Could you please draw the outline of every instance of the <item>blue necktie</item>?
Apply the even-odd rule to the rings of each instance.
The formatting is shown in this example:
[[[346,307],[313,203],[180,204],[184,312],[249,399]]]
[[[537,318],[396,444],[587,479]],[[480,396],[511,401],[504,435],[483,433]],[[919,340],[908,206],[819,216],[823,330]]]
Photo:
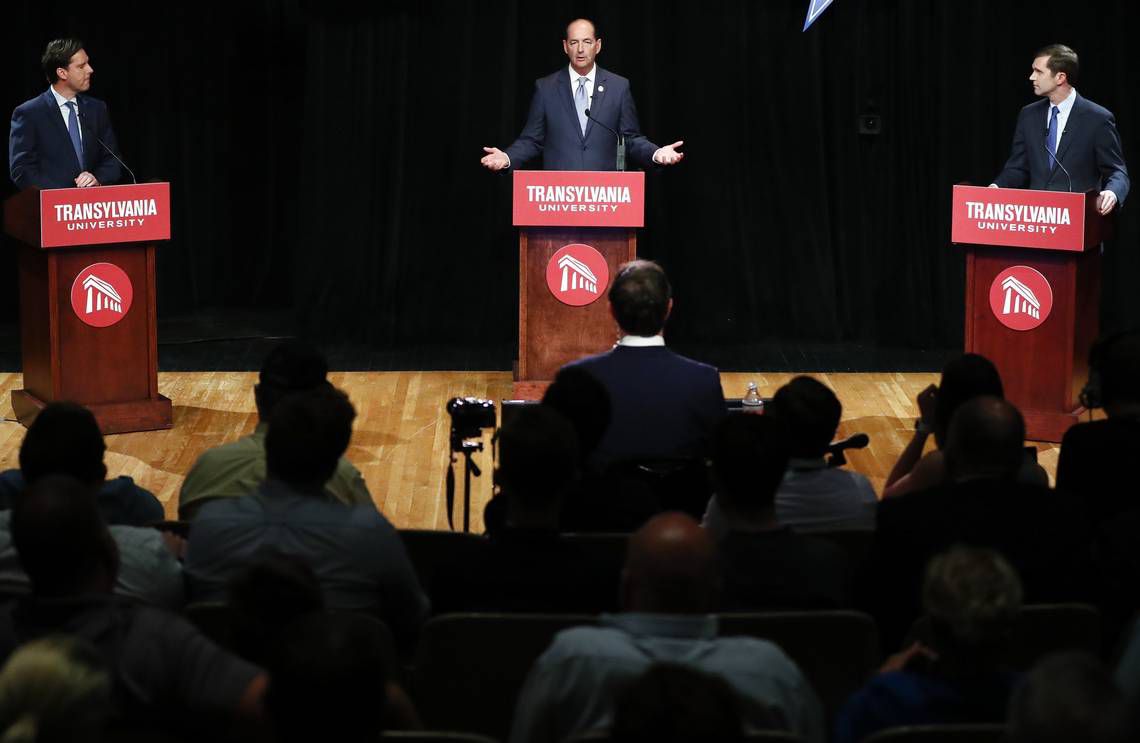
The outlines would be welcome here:
[[[73,100],[65,103],[69,110],[68,119],[68,127],[70,138],[78,160],[81,170],[84,166],[83,149],[82,141],[80,135],[76,104]]]
[[[589,106],[586,88],[587,77],[583,76],[579,78],[578,85],[575,94],[575,104],[582,133],[584,136],[586,129],[588,120],[585,113]]]
[[[1048,150],[1054,157],[1050,158],[1049,166],[1051,171],[1055,169],[1056,163],[1057,137],[1057,120],[1059,113],[1059,108],[1053,105],[1047,131],[1046,142]]]

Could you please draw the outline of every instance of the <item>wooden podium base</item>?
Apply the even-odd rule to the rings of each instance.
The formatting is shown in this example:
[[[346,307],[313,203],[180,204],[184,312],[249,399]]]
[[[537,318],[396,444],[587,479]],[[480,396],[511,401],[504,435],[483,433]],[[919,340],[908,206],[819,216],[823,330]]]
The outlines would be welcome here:
[[[102,433],[109,434],[168,429],[172,427],[172,404],[169,398],[159,395],[157,399],[114,403],[101,403],[85,405],[94,415]],[[47,403],[25,389],[12,391],[11,401],[18,421],[28,427]]]

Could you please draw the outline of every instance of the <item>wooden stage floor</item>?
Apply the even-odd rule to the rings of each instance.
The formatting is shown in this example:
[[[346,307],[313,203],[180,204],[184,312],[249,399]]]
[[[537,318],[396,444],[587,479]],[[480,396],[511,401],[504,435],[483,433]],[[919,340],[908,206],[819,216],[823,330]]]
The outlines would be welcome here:
[[[510,372],[341,372],[329,374],[332,382],[347,393],[358,411],[348,457],[361,471],[380,509],[399,528],[447,529],[443,487],[449,451],[449,418],[443,405],[455,396],[477,396],[499,401],[510,396],[512,384]],[[258,421],[252,391],[257,375],[253,372],[172,372],[159,374],[159,390],[174,402],[174,426],[171,430],[108,436],[106,462],[110,476],[129,475],[164,501],[169,518],[175,518],[178,492],[185,473],[202,451],[248,434]],[[935,373],[843,373],[813,375],[834,389],[845,407],[839,436],[862,432],[870,434],[870,447],[849,454],[849,467],[868,476],[878,492],[898,455],[910,438],[916,413],[914,397],[922,388],[938,379]],[[16,467],[24,428],[14,421],[9,392],[22,386],[20,373],[0,374],[0,409],[6,418],[0,428],[0,468]],[[727,397],[742,397],[749,381],[757,381],[762,395],[768,396],[794,375],[756,373],[722,373],[722,384]],[[480,531],[482,506],[491,495],[491,455],[488,435],[486,451],[475,456],[484,474],[472,487],[472,527]],[[1053,477],[1059,449],[1055,444],[1039,444],[1039,462]],[[456,467],[457,483],[462,484],[462,468]]]

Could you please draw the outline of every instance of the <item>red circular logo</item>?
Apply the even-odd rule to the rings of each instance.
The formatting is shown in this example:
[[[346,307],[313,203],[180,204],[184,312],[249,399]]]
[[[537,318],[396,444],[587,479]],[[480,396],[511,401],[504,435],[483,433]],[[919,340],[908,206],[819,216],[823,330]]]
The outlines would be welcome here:
[[[1010,267],[998,274],[991,286],[989,296],[991,309],[998,321],[1012,330],[1021,331],[1033,330],[1039,326],[1048,318],[1053,306],[1053,292],[1046,278],[1039,272],[1031,267],[1021,265]]]
[[[569,244],[556,251],[547,265],[546,276],[549,291],[562,303],[573,306],[583,306],[591,304],[607,291],[609,279],[609,269],[603,256],[593,247],[582,244]]]
[[[71,290],[71,302],[74,313],[85,323],[94,327],[108,327],[120,321],[130,309],[133,299],[133,287],[126,273],[116,265],[109,263],[95,263],[81,270],[74,280]]]

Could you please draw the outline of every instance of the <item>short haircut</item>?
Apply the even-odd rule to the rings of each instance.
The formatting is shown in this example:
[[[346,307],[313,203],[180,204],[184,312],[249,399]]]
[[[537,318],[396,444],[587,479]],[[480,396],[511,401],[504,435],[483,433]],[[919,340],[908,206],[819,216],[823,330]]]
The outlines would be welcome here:
[[[71,58],[85,46],[81,40],[73,38],[63,38],[49,41],[41,57],[41,67],[49,84],[54,84],[59,80],[56,69],[69,67]]]
[[[806,376],[798,376],[777,390],[765,413],[781,420],[786,431],[790,457],[799,458],[817,458],[823,456],[835,435],[842,415],[841,403],[832,390],[814,378]]]
[[[1043,56],[1048,58],[1046,66],[1054,74],[1065,73],[1069,85],[1076,85],[1079,73],[1079,59],[1077,53],[1070,47],[1060,44],[1051,44],[1039,50],[1035,55],[1035,59]]]
[[[937,395],[934,420],[936,438],[940,446],[942,445],[955,411],[961,404],[974,397],[986,395],[1000,398],[1004,397],[1004,391],[999,372],[990,360],[978,354],[967,353],[949,361],[943,369]]]
[[[0,727],[4,741],[78,741],[99,739],[112,710],[112,681],[106,665],[95,647],[80,638],[54,635],[34,640],[19,647],[8,659],[0,673]]]
[[[712,436],[712,459],[718,502],[730,512],[745,515],[757,515],[774,506],[776,493],[787,469],[789,456],[783,426],[780,421],[766,415],[737,414],[728,416],[719,423]]]
[[[580,22],[584,22],[589,23],[593,30],[593,37],[596,41],[599,37],[597,24],[591,19],[582,17],[578,17],[567,23],[564,32],[564,38],[569,38],[569,27],[574,24]]]
[[[565,489],[574,479],[580,459],[576,434],[570,422],[554,409],[545,405],[523,407],[498,434],[499,462],[496,479],[510,497],[525,506],[554,506]]]
[[[1100,380],[1100,401],[1103,405],[1125,402],[1140,402],[1140,331],[1133,331],[1105,342],[1097,360],[1097,370]]]
[[[932,559],[927,567],[922,594],[923,606],[942,645],[951,645],[940,649],[972,652],[994,649],[1008,637],[1022,604],[1023,591],[1021,582],[1014,568],[996,551],[983,548],[956,546]]]
[[[388,681],[392,674],[391,639],[383,624],[370,616],[346,613],[312,614],[298,620],[285,630],[269,665],[270,681],[264,704],[277,732],[277,739],[285,743],[321,740],[340,741],[376,741],[384,728]]]
[[[1009,704],[1008,739],[1012,743],[1069,743],[1076,740],[1085,743],[1124,743],[1137,740],[1137,720],[1131,704],[1115,683],[1107,668],[1096,658],[1077,652],[1064,652],[1051,655],[1038,662],[1015,689]]]
[[[235,649],[245,658],[261,665],[266,663],[283,630],[292,622],[307,614],[324,611],[325,605],[321,584],[311,568],[301,557],[284,554],[271,548],[261,552],[230,579],[227,585],[227,601],[232,613],[231,625]]]
[[[1011,404],[999,398],[984,396],[974,398],[960,406],[952,419],[943,451],[948,477],[953,478],[964,476],[1013,476],[1020,470],[1024,457],[1025,424],[1021,413]]]
[[[660,663],[654,665],[619,691],[616,696],[610,738],[615,743],[639,743],[643,741],[666,743],[706,740],[726,743],[745,740],[743,729],[743,702],[724,678],[678,664]],[[777,721],[774,715],[771,722],[775,728]]]
[[[655,262],[643,260],[636,260],[622,265],[611,285],[608,295],[614,316],[620,328],[627,334],[638,336],[653,336],[661,333],[665,325],[672,291],[669,281],[662,267]]]
[[[295,486],[310,487],[323,484],[331,478],[350,441],[355,411],[347,396],[330,385],[307,391],[295,393],[281,400],[274,408],[265,441],[267,472],[269,476]]]
[[[259,414],[264,420],[268,420],[277,402],[289,394],[313,389],[327,385],[328,361],[317,347],[305,341],[294,339],[282,343],[272,349],[263,361],[255,393]]]
[[[26,433],[19,452],[20,469],[26,482],[30,484],[47,475],[68,475],[86,484],[93,485],[102,483],[107,475],[103,459],[106,447],[100,430],[93,414],[81,405],[69,402],[52,402],[39,412]]]
[[[599,444],[610,424],[612,409],[610,397],[604,385],[582,367],[572,366],[560,370],[542,398],[542,404],[562,414],[573,426],[577,435],[580,456],[584,461]]]
[[[11,518],[12,539],[21,564],[28,576],[34,594],[46,597],[66,597],[78,595],[88,589],[91,581],[101,568],[113,578],[117,571],[117,549],[97,508],[93,488],[65,475],[48,475],[29,485],[13,504]]]

